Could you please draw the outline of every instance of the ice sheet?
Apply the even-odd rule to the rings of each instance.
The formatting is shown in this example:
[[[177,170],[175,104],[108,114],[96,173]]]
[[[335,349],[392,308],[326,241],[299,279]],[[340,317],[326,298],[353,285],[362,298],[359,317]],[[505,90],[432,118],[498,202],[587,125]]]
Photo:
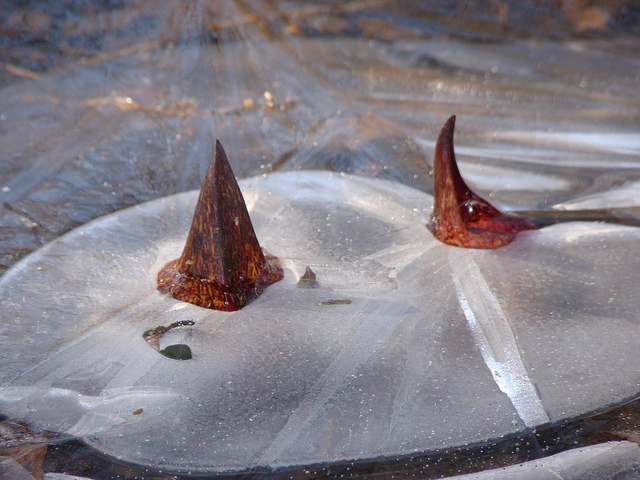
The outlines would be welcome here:
[[[32,80],[14,83],[0,92],[0,228],[7,232],[0,247],[3,269],[13,264],[18,257],[51,239],[98,216],[145,201],[198,187],[216,138],[222,140],[236,174],[241,178],[276,170],[325,169],[396,180],[427,192],[431,190],[430,163],[434,141],[445,118],[458,114],[457,148],[463,171],[473,188],[490,195],[496,204],[514,209],[540,209],[583,195],[598,194],[640,178],[635,123],[640,107],[630,100],[640,95],[636,81],[638,53],[630,41],[564,43],[541,40],[513,40],[491,43],[465,42],[442,37],[390,42],[360,38],[323,36],[312,38],[290,36],[283,40],[253,40],[252,24],[236,24],[238,39],[213,45],[185,42],[145,44],[136,49],[75,64]],[[236,8],[220,1],[223,18],[235,18]],[[185,29],[209,17],[184,17]]]
[[[1,315],[3,406],[12,417],[76,434],[118,458],[179,470],[236,470],[259,466],[289,465],[393,454],[483,441],[523,427],[507,396],[496,387],[450,291],[423,297],[423,287],[437,285],[439,276],[415,276],[408,267],[400,270],[375,260],[409,248],[438,249],[425,226],[430,197],[402,185],[319,172],[260,177],[241,182],[261,244],[282,259],[286,279],[269,287],[260,298],[236,313],[214,312],[178,302],[156,292],[154,276],[160,266],[180,253],[197,193],[193,192],[163,199],[93,222],[51,244],[3,277]],[[141,338],[144,330],[182,320],[196,320],[194,328],[186,327],[181,341],[190,345],[194,360],[181,362],[163,357]],[[319,288],[307,290],[295,287],[307,264],[318,274]],[[156,410],[143,404],[153,400],[136,394],[164,388]],[[131,388],[121,407],[109,394]],[[23,306],[21,298],[36,288],[39,296]],[[141,422],[146,416],[159,414],[158,407],[176,410]],[[444,275],[448,275],[446,257],[436,258]],[[350,304],[322,305],[329,300],[350,300]],[[468,422],[469,411],[476,412],[479,424]],[[110,435],[110,429],[120,432],[130,424],[125,436]],[[64,264],[65,275],[56,271]],[[145,412],[132,418],[138,408]]]
[[[120,459],[176,471],[231,471],[393,456],[485,442],[538,425],[579,415],[629,399],[640,391],[635,338],[640,328],[633,287],[640,280],[632,260],[640,229],[577,222],[522,234],[514,244],[496,251],[475,251],[439,244],[425,227],[432,197],[400,184],[325,172],[276,173],[240,182],[261,244],[282,260],[286,276],[243,310],[231,313],[211,311],[165,297],[154,289],[157,269],[180,253],[198,192],[168,197],[96,220],[48,245],[4,275],[0,284],[0,407],[13,419],[80,436],[96,447]],[[174,331],[174,340],[190,345],[194,359],[182,362],[162,356],[141,337],[145,330],[183,320],[196,322]],[[301,290],[295,285],[308,264],[318,275],[319,288]]]
[[[499,469],[494,469],[472,474],[450,477],[446,477],[450,480],[600,480],[606,478],[614,478],[620,480],[632,480],[637,478],[640,473],[640,450],[636,444],[629,442],[610,442],[602,444],[570,450],[542,459],[523,463]]]
[[[0,478],[4,479],[19,480],[34,480],[34,477],[18,463],[12,458],[8,457],[0,456]]]
[[[542,12],[531,2],[496,2],[490,7],[454,3],[336,2],[330,7],[313,3],[245,0],[147,2],[93,2],[114,9],[77,20],[75,11],[55,18],[51,25],[64,27],[28,44],[52,49],[55,59],[78,55],[63,67],[22,77],[0,91],[0,274],[32,250],[101,215],[199,186],[216,137],[222,141],[239,178],[281,170],[323,169],[394,180],[429,193],[432,145],[445,118],[457,113],[456,147],[462,170],[470,185],[497,205],[511,209],[591,208],[637,205],[639,92],[637,35],[571,39],[562,14],[571,1]],[[450,287],[434,299],[443,315],[433,331],[401,322],[370,332],[363,318],[336,331],[344,335],[326,355],[304,391],[314,393],[274,436],[254,462],[297,463],[309,443],[327,459],[361,457],[373,452],[411,451],[469,441],[465,420],[475,416],[475,397],[455,396],[465,405],[449,424],[440,422],[448,401],[460,391],[452,370],[479,379],[478,399],[500,394],[503,420],[482,419],[484,432],[519,431],[541,415],[520,418],[514,405],[540,405],[530,391],[520,399],[510,383],[495,383],[498,370],[487,367],[498,351],[482,357],[483,338],[472,331],[453,279],[466,289],[465,300],[484,302],[476,287],[451,270],[449,253],[417,251],[409,241],[386,242],[368,222],[357,225],[365,234],[353,240],[349,223],[319,236],[321,242],[363,252],[359,255],[327,253],[333,262],[317,261],[346,291],[407,285],[421,290]],[[131,359],[128,351],[144,347],[133,318],[146,313],[157,324],[168,324],[175,313],[166,304],[154,310],[149,297],[137,298],[136,283],[127,278],[118,294],[102,275],[91,277],[90,285],[68,281],[82,266],[111,255],[105,278],[133,265],[139,270],[179,248],[180,234],[165,244],[138,241],[122,228],[119,238],[108,238],[113,225],[106,222],[95,252],[76,260],[63,253],[64,263],[25,286],[27,303],[47,294],[47,284],[65,291],[26,323],[17,298],[3,330],[12,339],[0,351],[8,379],[34,367],[34,374],[47,370],[21,342],[22,332],[36,344],[49,344],[49,351],[77,355],[86,363],[84,372],[62,355],[40,386],[25,382],[35,392],[65,392],[74,400],[73,419],[88,413],[76,400],[104,401],[105,395],[138,382],[142,393],[147,372],[159,367],[155,350]],[[597,366],[583,351],[604,322],[622,328],[605,333],[606,342],[618,342],[633,329],[632,290],[611,273],[616,257],[633,262],[623,244],[634,235],[616,243],[599,287],[621,305],[606,305],[599,311],[574,292],[583,288],[559,266],[576,264],[569,247],[577,232],[559,230],[556,238],[563,246],[517,253],[552,292],[537,296],[536,307],[553,309],[568,324],[539,339],[513,319],[540,322],[544,315],[512,307],[517,298],[491,273],[505,270],[491,255],[475,259],[474,275],[488,288],[508,324],[520,354],[511,378],[528,378],[536,387],[545,414],[554,419],[614,402],[631,393],[619,390],[617,375],[605,378],[631,349],[602,349],[605,374],[595,374],[593,386],[615,384],[611,395],[600,392],[576,403],[562,391]],[[328,404],[318,407],[351,362],[363,362],[371,343],[413,329],[384,352],[396,362],[378,362],[351,387],[338,394],[357,410],[342,412]],[[402,376],[380,422],[389,421],[386,436],[369,436],[366,449],[349,435],[375,427],[358,422],[390,399],[379,397],[378,372],[405,372],[426,371]],[[608,232],[593,230],[581,269],[601,268],[594,243],[607,247]],[[571,308],[559,302],[573,302],[589,312],[591,327],[581,330],[571,323]],[[53,319],[51,312],[68,312],[78,302],[87,313],[77,325]],[[552,368],[572,359],[571,348],[579,350],[573,375],[562,376]],[[292,283],[305,266],[300,255],[286,260]],[[398,301],[419,311],[432,311],[431,299]],[[142,227],[159,236],[166,226],[156,222],[157,211]],[[173,331],[174,342],[188,342],[193,334],[187,328]],[[599,11],[605,29],[615,26],[614,12]],[[314,247],[306,238],[295,250],[311,257]],[[330,222],[320,216],[304,233],[318,235],[318,225]],[[450,346],[419,353],[436,338]],[[299,430],[301,456],[287,438]],[[161,385],[168,399],[181,397],[171,385]],[[166,217],[186,232],[188,218]],[[3,23],[10,42],[30,37],[14,33]],[[246,402],[244,413],[260,412],[261,404]],[[100,327],[106,317],[122,323],[118,328]],[[280,238],[279,228],[263,221],[261,226]],[[355,299],[351,305],[325,306],[333,309],[362,307]],[[520,347],[521,338],[532,340],[531,352]],[[416,403],[425,418],[413,423]],[[389,221],[370,208],[376,223]],[[387,309],[366,303],[370,314]],[[363,391],[377,395],[361,405]],[[358,349],[359,356],[345,352],[346,344]],[[298,242],[303,235],[287,234],[287,241]],[[26,30],[41,22],[17,22]],[[101,428],[116,429],[114,422],[101,422]],[[8,76],[12,56],[0,72]],[[97,348],[99,338],[113,341]],[[628,391],[636,387],[632,371]],[[263,369],[253,382],[263,382]],[[340,419],[323,425],[322,418]],[[155,443],[168,429],[149,440]],[[364,269],[366,278],[353,274]]]

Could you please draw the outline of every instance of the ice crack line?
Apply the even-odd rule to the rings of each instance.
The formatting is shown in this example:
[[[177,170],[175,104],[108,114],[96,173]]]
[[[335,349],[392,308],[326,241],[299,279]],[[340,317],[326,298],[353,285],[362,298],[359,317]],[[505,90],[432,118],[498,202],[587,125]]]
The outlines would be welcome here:
[[[457,296],[474,338],[481,351],[483,358],[500,390],[508,396],[517,412],[527,427],[531,427],[549,422],[549,418],[537,390],[524,365],[512,330],[508,320],[504,314],[497,298],[491,291],[472,254],[458,255],[450,255],[453,270]]]
[[[364,365],[380,344],[392,331],[397,324],[403,320],[407,313],[400,310],[399,306],[392,302],[367,302],[363,308],[365,317],[351,338],[336,356],[316,383],[310,393],[290,415],[288,421],[259,460],[258,465],[272,465],[277,462],[282,453],[294,443],[296,438],[314,418],[326,403],[345,383],[351,375]]]

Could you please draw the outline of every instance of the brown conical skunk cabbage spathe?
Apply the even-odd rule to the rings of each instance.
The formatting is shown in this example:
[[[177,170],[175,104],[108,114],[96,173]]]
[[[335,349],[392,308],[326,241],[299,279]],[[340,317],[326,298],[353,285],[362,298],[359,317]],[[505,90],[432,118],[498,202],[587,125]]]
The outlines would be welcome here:
[[[226,311],[238,310],[262,293],[265,287],[283,278],[283,272],[276,257],[265,256],[259,244],[240,190],[221,144],[217,141],[211,162],[201,189],[188,237],[181,257],[165,265],[158,274],[158,290],[180,300],[207,308]]]

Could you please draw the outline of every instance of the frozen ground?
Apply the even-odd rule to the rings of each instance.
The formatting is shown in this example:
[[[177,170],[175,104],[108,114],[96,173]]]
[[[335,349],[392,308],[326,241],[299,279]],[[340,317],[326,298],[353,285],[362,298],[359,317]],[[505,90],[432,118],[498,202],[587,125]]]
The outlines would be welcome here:
[[[420,4],[409,11],[384,2],[357,2],[335,7],[326,4],[223,1],[212,5],[195,2],[91,2],[82,10],[62,2],[43,9],[20,9],[19,4],[2,11],[3,88],[0,92],[0,266],[5,271],[20,258],[71,229],[107,213],[199,186],[215,138],[222,140],[236,174],[241,178],[278,171],[324,169],[399,182],[429,194],[431,156],[437,132],[448,115],[458,115],[456,145],[463,175],[476,190],[502,208],[522,210],[567,210],[639,206],[639,49],[633,36],[638,5],[622,3],[601,7],[565,1],[563,8],[532,1],[517,10],[510,2],[496,2],[490,11],[449,3],[438,8]],[[614,235],[614,240],[594,240],[581,256],[571,252],[571,263],[580,273],[535,251],[552,247],[532,246],[525,272],[508,278],[485,275],[487,283],[470,285],[461,276],[451,283],[452,306],[486,290],[493,292],[507,320],[527,318],[526,307],[542,306],[556,315],[513,325],[513,339],[527,338],[536,354],[523,353],[518,368],[550,380],[545,384],[534,380],[542,399],[552,399],[549,407],[516,416],[516,423],[570,417],[586,409],[563,405],[563,385],[576,379],[594,410],[612,401],[633,396],[628,380],[636,372],[621,352],[635,348],[626,329],[634,325],[633,256],[625,233],[612,233],[611,227],[593,225],[582,228],[573,242],[586,242],[603,232]],[[581,326],[622,342],[621,350],[590,344],[590,335],[577,334],[565,319],[577,302],[587,310]],[[602,348],[598,355],[619,377],[597,367],[592,375],[555,369],[553,363],[574,360],[588,371],[592,347]],[[480,355],[482,368],[492,363],[492,336],[484,338],[490,354],[482,350],[482,337],[468,327],[474,346],[463,355]],[[461,259],[442,256],[447,268],[501,270],[469,255]],[[533,326],[572,339],[554,346],[540,342]],[[612,380],[614,387],[592,388],[586,380]],[[593,297],[585,288],[600,281],[608,285]],[[363,240],[349,252],[378,247]],[[517,286],[519,293],[503,298],[497,292]],[[5,361],[17,369],[21,362],[3,352]],[[548,288],[539,290],[528,279],[529,274]],[[497,336],[505,349],[513,340]],[[14,320],[3,318],[5,329]],[[459,317],[472,327],[473,319]],[[630,272],[616,274],[618,266]]]

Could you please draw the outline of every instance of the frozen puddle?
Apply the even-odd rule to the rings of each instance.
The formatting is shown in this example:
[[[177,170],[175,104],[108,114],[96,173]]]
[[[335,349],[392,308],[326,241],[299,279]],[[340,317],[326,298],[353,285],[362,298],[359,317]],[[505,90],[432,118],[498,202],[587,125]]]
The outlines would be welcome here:
[[[174,300],[156,291],[156,274],[163,265],[181,254],[198,192],[174,195],[97,219],[36,251],[0,278],[0,410],[12,419],[77,436],[102,451],[124,461],[175,472],[226,472],[395,456],[487,442],[543,424],[590,413],[633,398],[640,392],[639,348],[640,316],[636,291],[640,278],[635,249],[640,239],[639,228],[573,222],[520,234],[513,244],[495,251],[462,249],[438,243],[425,228],[433,197],[397,183],[324,172],[276,173],[239,182],[261,245],[281,260],[286,276],[237,313],[212,311]],[[142,338],[146,330],[180,321],[196,322],[173,330],[160,339],[160,350],[172,342],[189,345],[194,358],[180,362],[162,355]],[[319,286],[307,290],[296,286],[307,265],[317,274]]]

